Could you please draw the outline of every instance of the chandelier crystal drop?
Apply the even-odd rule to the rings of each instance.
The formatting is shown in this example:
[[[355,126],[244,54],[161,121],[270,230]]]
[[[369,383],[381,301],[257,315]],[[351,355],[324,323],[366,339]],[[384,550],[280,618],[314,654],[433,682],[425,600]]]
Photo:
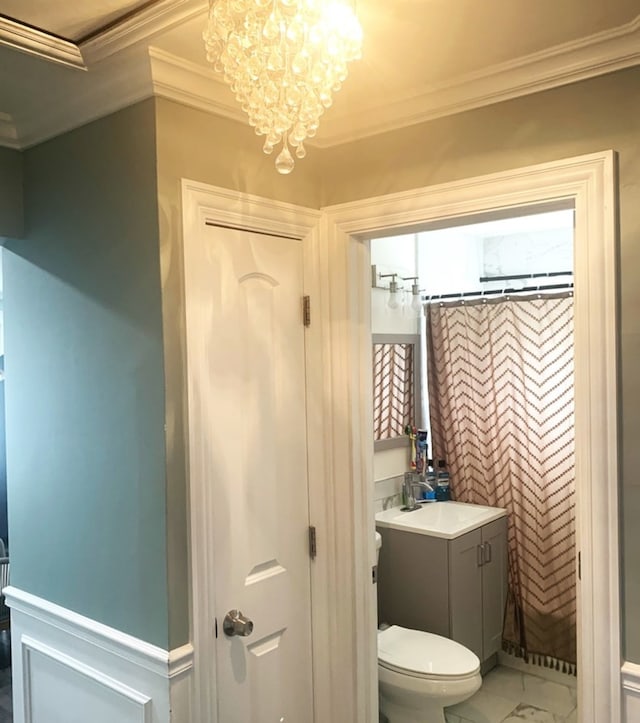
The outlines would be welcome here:
[[[203,34],[208,60],[213,63],[216,71],[221,72],[258,135],[265,136],[263,151],[270,155],[281,142],[283,147],[276,159],[276,169],[283,174],[289,174],[295,165],[289,146],[295,149],[296,158],[303,159],[307,153],[303,143],[316,134],[322,113],[332,105],[332,93],[338,91],[347,76],[347,63],[360,57],[362,41],[361,27],[351,7],[342,0],[211,0],[207,27]]]

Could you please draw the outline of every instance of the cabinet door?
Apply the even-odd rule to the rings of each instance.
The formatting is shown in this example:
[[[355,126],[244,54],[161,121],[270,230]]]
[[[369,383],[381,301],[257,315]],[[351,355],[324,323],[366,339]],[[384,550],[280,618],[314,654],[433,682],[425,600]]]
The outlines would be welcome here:
[[[502,637],[504,614],[507,590],[507,521],[505,517],[481,527],[483,551],[482,584],[483,634],[483,655],[480,660],[484,660],[500,650]]]
[[[473,651],[483,661],[482,586],[482,571],[480,554],[481,550],[481,530],[475,530],[449,542],[450,608],[451,638]]]
[[[382,547],[380,551],[378,574],[378,595],[379,623],[393,624],[412,629],[426,631],[449,637],[447,541],[443,539],[386,528],[378,528],[382,535]]]

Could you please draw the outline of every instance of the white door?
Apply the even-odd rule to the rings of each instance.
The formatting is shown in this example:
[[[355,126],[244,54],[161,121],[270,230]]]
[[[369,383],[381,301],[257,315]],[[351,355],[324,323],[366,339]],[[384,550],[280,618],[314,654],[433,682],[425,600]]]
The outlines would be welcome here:
[[[309,526],[306,440],[302,241],[207,225],[202,235],[204,251],[196,277],[209,288],[198,290],[198,297],[207,307],[198,348],[205,356],[210,397],[198,400],[208,421],[209,482],[213,513],[214,600],[210,603],[218,625],[215,653],[218,723],[309,723],[313,721],[311,650]],[[239,609],[254,625],[249,636],[228,635],[223,631],[225,614]]]

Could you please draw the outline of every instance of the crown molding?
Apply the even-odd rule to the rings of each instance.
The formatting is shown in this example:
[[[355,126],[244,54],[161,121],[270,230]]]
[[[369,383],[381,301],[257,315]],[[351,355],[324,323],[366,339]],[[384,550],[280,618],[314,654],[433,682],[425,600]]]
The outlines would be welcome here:
[[[0,44],[49,61],[85,70],[89,64],[94,64],[106,59],[113,55],[206,12],[209,4],[207,0],[159,0],[159,1],[134,13],[102,31],[78,43],[66,40],[0,15]]]
[[[5,17],[0,16],[0,44],[43,59],[82,70],[86,70],[86,66],[81,52],[77,45],[71,42],[28,26]]]
[[[220,75],[213,70],[174,55],[156,47],[149,46],[149,54],[151,69],[153,94],[205,112],[239,122],[248,126],[248,119]],[[315,138],[305,141],[305,146],[309,148],[319,146]]]
[[[130,17],[126,18],[115,25],[81,43],[80,47],[88,65],[96,63],[109,57],[127,48],[168,30],[197,16],[205,13],[209,5],[208,0],[161,0],[152,5],[137,12]]]
[[[236,102],[227,86],[213,70],[183,59],[155,47],[149,47],[149,53],[153,91],[154,95],[172,100],[187,106],[213,114],[246,123],[246,116]]]
[[[328,147],[446,116],[566,85],[640,64],[640,14],[634,20],[621,26],[503,63],[496,64],[480,71],[453,78],[426,91],[407,94],[400,98],[386,98],[383,106],[372,106],[322,119],[316,144],[320,147]]]
[[[207,4],[206,0],[163,0],[158,4],[81,45],[82,52],[91,62],[89,81],[79,91],[71,82],[59,96],[59,101],[42,112],[23,117],[0,115],[0,145],[22,149],[101,117],[153,95],[166,98],[208,113],[247,123],[247,119],[224,82],[211,68],[183,59],[155,47],[144,47],[142,41],[147,37],[200,12]],[[359,107],[355,112],[340,112],[340,102],[322,120],[318,135],[309,145],[328,147],[576,82],[640,64],[640,15],[631,22],[616,28],[456,78],[428,89],[394,98],[386,97],[382,106]],[[0,43],[20,47],[2,36],[6,20],[0,17]],[[33,45],[27,52],[51,59]],[[33,31],[45,45],[50,36]],[[68,61],[75,67],[85,67]],[[87,80],[86,75],[77,80]]]
[[[640,64],[640,15],[625,25],[507,62],[493,65],[483,70],[457,77],[421,92],[409,93],[395,99],[386,97],[383,106],[372,105],[354,112],[337,113],[338,107],[322,119],[317,137],[308,145],[328,147],[431,120],[558,87]],[[203,67],[156,48],[150,48],[154,93],[158,95],[204,111],[246,123],[246,118],[219,77]]]
[[[138,102],[153,95],[147,54],[129,52],[114,57],[98,69],[92,71],[92,80],[80,93],[71,85],[60,95],[57,103],[48,107],[44,113],[32,113],[27,117],[14,119],[18,133],[19,149],[25,149]]]

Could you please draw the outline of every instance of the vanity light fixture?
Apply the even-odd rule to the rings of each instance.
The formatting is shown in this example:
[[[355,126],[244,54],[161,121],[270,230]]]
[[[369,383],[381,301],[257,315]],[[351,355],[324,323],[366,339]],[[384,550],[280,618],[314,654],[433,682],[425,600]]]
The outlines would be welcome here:
[[[420,277],[400,277],[405,281],[412,281],[411,290],[411,297],[410,308],[418,314],[421,312],[422,308],[421,291],[418,282]]]
[[[391,280],[389,284],[389,297],[387,304],[390,309],[397,309],[400,305],[400,301],[398,292],[400,288],[395,278],[399,275],[396,273],[390,273],[388,274],[380,274],[378,275],[380,279],[388,277],[391,277]]]

